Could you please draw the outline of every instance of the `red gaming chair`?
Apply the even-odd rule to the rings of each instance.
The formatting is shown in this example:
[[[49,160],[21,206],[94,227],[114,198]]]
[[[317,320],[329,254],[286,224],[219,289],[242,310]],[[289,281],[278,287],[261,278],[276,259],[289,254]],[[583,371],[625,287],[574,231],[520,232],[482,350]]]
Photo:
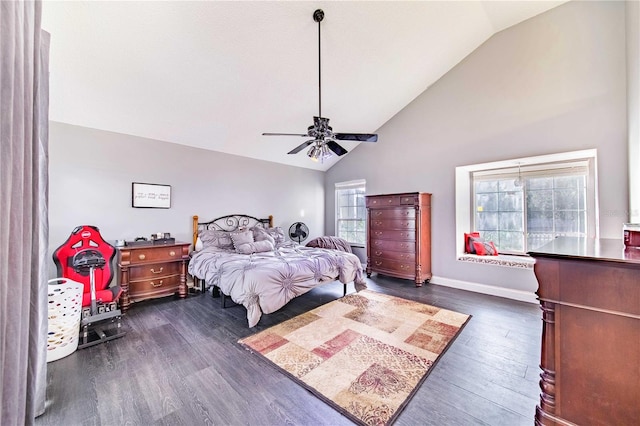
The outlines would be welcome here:
[[[120,328],[121,313],[117,306],[117,301],[122,291],[119,286],[109,287],[114,275],[112,264],[116,252],[115,248],[103,239],[97,227],[88,225],[75,227],[65,243],[56,249],[53,254],[53,259],[60,277],[67,278],[83,284],[84,288],[82,305],[83,309],[81,324],[83,328],[82,339],[78,347],[82,348],[124,335]],[[89,326],[107,319],[117,320],[117,332],[108,334],[103,328]]]

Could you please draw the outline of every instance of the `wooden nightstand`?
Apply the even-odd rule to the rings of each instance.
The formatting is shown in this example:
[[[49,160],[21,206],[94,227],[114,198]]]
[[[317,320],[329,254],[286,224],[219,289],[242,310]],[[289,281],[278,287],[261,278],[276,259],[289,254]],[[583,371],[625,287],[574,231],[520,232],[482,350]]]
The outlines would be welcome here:
[[[121,310],[124,314],[132,303],[148,299],[169,296],[177,292],[180,298],[185,298],[187,293],[186,276],[186,266],[189,259],[189,243],[176,242],[172,244],[154,244],[118,247],[118,265],[120,272],[119,282],[123,291],[120,301]]]

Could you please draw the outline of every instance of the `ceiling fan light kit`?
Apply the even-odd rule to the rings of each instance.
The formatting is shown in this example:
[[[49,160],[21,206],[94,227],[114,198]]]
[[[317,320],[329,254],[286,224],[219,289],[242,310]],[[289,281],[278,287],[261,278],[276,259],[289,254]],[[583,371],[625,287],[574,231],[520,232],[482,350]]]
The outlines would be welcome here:
[[[329,118],[322,117],[321,108],[321,26],[320,24],[324,17],[324,12],[320,9],[316,9],[313,14],[314,21],[318,23],[318,86],[319,100],[318,104],[319,110],[318,116],[314,116],[314,124],[309,126],[306,134],[278,133],[263,133],[264,136],[291,136],[308,137],[313,138],[301,144],[287,154],[295,154],[299,152],[310,145],[312,145],[306,154],[314,161],[323,161],[329,158],[334,154],[341,156],[349,152],[335,141],[342,140],[362,142],[377,142],[377,134],[345,133],[334,133],[332,129],[329,125]]]

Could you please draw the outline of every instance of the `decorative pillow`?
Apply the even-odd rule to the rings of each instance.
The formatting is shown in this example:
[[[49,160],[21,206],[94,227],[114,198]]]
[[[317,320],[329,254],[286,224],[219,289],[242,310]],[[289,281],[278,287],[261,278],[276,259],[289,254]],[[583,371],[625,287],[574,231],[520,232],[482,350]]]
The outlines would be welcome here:
[[[251,230],[253,234],[254,241],[258,242],[259,241],[270,241],[273,246],[275,247],[275,239],[263,228],[259,227],[255,226],[257,227],[252,227]]]
[[[473,246],[473,241],[471,240],[472,238],[476,240],[476,241],[480,241],[480,233],[478,232],[473,232],[469,233],[465,233],[464,235],[465,249],[465,253],[475,254],[475,250]]]
[[[230,232],[218,230],[204,230],[199,232],[199,238],[201,239],[204,248],[211,246],[226,250],[234,250],[233,242],[230,236]]]
[[[275,247],[277,248],[285,244],[286,241],[285,236],[284,230],[280,227],[274,227],[272,228],[267,228],[266,230],[270,236],[274,239],[275,243]]]
[[[196,242],[194,246],[194,251],[199,251],[203,249],[204,247],[202,240],[198,235]]]
[[[248,254],[264,252],[272,251],[274,250],[274,246],[270,241],[266,240],[252,242],[241,244],[236,247],[236,251],[241,254]]]
[[[498,251],[492,241],[489,242],[473,241],[474,251],[475,249],[475,254],[480,255],[498,255]]]
[[[237,232],[233,232],[230,234],[233,244],[236,249],[241,245],[254,242],[253,231],[247,230],[245,231]]]

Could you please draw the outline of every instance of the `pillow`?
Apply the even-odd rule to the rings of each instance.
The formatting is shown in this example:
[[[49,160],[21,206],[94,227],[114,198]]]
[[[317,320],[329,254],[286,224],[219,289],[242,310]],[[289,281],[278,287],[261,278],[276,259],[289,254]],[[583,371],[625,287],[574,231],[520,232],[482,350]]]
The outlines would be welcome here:
[[[491,241],[489,242],[473,241],[473,245],[475,250],[475,254],[480,255],[498,255],[498,252],[493,242]]]
[[[236,249],[241,245],[254,242],[253,231],[247,230],[245,231],[237,232],[233,232],[230,234],[233,245]]]
[[[273,246],[275,247],[275,239],[263,228],[259,227],[255,226],[257,227],[250,228],[253,233],[254,241],[258,242],[259,241],[270,241]]]
[[[473,246],[473,242],[471,239],[473,238],[477,240],[475,241],[479,241],[480,237],[480,233],[478,232],[472,232],[470,233],[465,233],[464,235],[465,249],[465,253],[475,254],[475,250]]]
[[[199,251],[203,249],[204,247],[202,240],[198,235],[196,242],[194,246],[194,251]]]
[[[241,244],[236,247],[236,252],[243,254],[248,254],[264,252],[272,251],[274,250],[274,246],[270,241],[266,240],[252,242]]]
[[[286,242],[284,230],[280,227],[275,227],[271,228],[267,228],[266,230],[270,236],[274,239],[275,243],[274,246],[277,248],[281,246]]]
[[[201,239],[204,248],[213,246],[221,249],[228,250],[233,250],[234,248],[229,232],[224,231],[220,230],[204,230],[199,232],[199,238]]]

